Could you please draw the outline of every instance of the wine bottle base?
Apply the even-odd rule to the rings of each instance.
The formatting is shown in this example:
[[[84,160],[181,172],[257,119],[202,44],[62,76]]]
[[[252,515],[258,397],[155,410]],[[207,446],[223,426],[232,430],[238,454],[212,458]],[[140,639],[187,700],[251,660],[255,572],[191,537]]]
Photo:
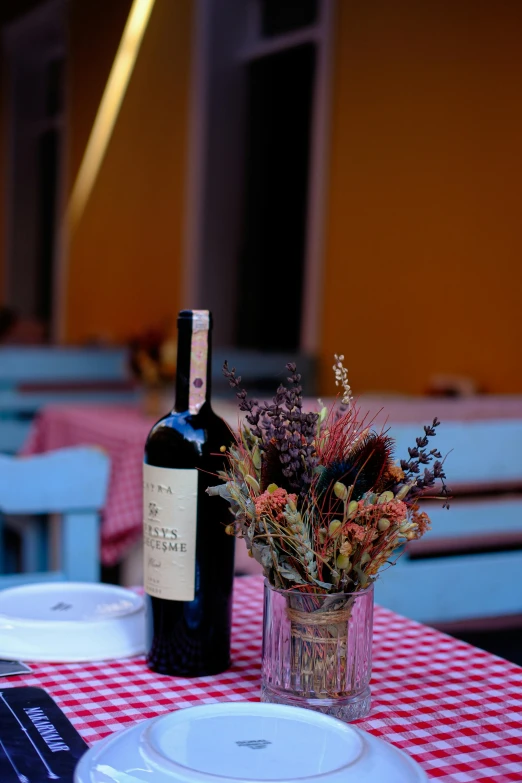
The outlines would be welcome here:
[[[193,668],[182,668],[174,670],[169,667],[165,667],[155,662],[147,660],[146,663],[148,669],[158,674],[174,677],[185,678],[193,678],[216,675],[227,671],[231,666],[231,659],[203,667]]]

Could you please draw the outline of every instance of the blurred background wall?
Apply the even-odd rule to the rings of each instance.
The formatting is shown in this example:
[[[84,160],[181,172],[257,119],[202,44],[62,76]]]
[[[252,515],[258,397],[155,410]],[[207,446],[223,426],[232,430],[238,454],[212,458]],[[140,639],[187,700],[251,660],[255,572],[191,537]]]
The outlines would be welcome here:
[[[522,388],[522,323],[518,303],[521,279],[522,243],[520,220],[522,205],[522,58],[521,54],[522,4],[514,0],[393,0],[351,0],[337,3],[329,197],[326,220],[325,275],[321,349],[323,384],[329,383],[332,352],[342,349],[348,356],[351,375],[362,388],[423,392],[430,373],[455,373],[472,376],[487,392],[520,392]]]
[[[331,392],[332,353],[344,351],[357,391],[380,390],[423,393],[436,373],[470,376],[484,392],[522,392],[521,322],[518,305],[520,283],[522,180],[522,57],[520,53],[522,6],[517,0],[394,0],[339,0],[334,4],[321,255],[321,284],[317,291],[319,318],[316,338],[321,393]],[[58,331],[64,341],[77,343],[94,338],[120,342],[154,322],[169,319],[184,303],[187,192],[193,127],[189,123],[194,96],[193,67],[199,41],[195,33],[195,3],[190,0],[157,0],[98,178],[77,229],[65,239],[61,271],[63,291]],[[129,0],[71,0],[67,5],[67,28],[65,194],[70,193],[131,4]],[[5,2],[1,10],[4,25],[38,3]],[[6,140],[4,67],[3,84],[2,166],[5,173],[10,151]],[[258,290],[267,306],[267,318],[275,318],[269,284]],[[2,247],[5,254],[5,191],[2,187]],[[6,289],[0,274],[0,300]]]
[[[160,0],[154,7],[136,64],[102,167],[78,228],[70,238],[64,336],[67,341],[76,342],[94,335],[101,335],[112,341],[123,341],[135,331],[163,318],[171,319],[179,307],[185,209],[192,18],[192,0]],[[131,5],[130,0],[73,0],[70,9],[70,44],[69,185],[74,181]]]

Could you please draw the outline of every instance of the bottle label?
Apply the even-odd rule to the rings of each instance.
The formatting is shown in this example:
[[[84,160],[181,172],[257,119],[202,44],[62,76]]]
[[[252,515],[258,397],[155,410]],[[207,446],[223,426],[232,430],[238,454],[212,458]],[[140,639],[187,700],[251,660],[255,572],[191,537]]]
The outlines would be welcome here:
[[[192,414],[197,414],[205,401],[207,388],[207,370],[208,348],[209,316],[209,310],[193,310],[193,317],[190,364],[189,395],[189,412]]]
[[[192,601],[195,597],[196,537],[197,515],[197,493],[198,471],[194,469],[169,469],[143,464],[144,578],[145,591],[152,596],[169,600]]]

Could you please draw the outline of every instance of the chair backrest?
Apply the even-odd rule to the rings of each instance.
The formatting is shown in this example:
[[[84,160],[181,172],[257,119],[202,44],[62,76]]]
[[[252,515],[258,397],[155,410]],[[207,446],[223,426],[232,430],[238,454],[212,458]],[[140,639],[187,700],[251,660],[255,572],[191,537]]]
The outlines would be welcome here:
[[[0,576],[0,588],[29,581],[72,579],[79,581],[96,581],[99,577],[99,512],[104,506],[109,479],[110,465],[108,456],[99,449],[88,447],[74,447],[25,458],[0,455],[0,513],[12,515],[61,514],[60,566],[58,570],[43,573]],[[35,519],[28,519],[27,525],[35,524]]]
[[[71,347],[21,347],[0,347],[0,452],[14,453],[21,447],[30,427],[30,421],[43,405],[72,402],[91,403],[119,403],[134,402],[137,398],[137,393],[130,381],[127,351],[123,348],[106,349]]]
[[[432,520],[432,528],[421,541],[409,543],[403,556],[379,578],[376,587],[376,600],[391,609],[419,621],[443,625],[474,620],[477,627],[487,626],[489,618],[522,614],[522,479],[522,421],[451,422],[440,426],[434,442],[443,454],[452,450],[445,463],[448,482],[455,496],[448,511],[435,501],[425,501],[423,505]],[[407,454],[407,446],[414,444],[419,429],[408,425],[391,426],[391,434],[396,437],[398,457]],[[499,494],[490,494],[493,489]]]

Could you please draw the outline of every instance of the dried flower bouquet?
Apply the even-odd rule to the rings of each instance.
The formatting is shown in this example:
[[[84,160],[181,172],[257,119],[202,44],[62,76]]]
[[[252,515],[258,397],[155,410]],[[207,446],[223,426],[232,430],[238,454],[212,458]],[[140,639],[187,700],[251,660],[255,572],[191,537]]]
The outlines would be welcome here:
[[[263,566],[266,577],[275,588],[317,592],[340,593],[365,588],[405,542],[422,536],[429,527],[428,514],[419,510],[419,499],[440,480],[442,498],[447,506],[448,491],[441,455],[436,448],[428,449],[429,439],[435,436],[438,420],[424,427],[424,433],[409,450],[409,457],[396,464],[393,455],[394,441],[385,431],[375,432],[360,413],[352,398],[341,356],[336,358],[335,369],[337,383],[343,386],[342,405],[314,412],[303,412],[300,378],[293,363],[288,365],[290,387],[281,385],[271,403],[260,403],[249,399],[233,369],[223,366],[231,386],[238,388],[239,408],[246,413],[246,419],[228,453],[229,468],[218,475],[225,483],[209,489],[209,494],[223,496],[230,503],[235,519],[227,531],[244,538],[251,555]]]
[[[406,459],[394,462],[394,441],[385,430],[376,431],[354,402],[342,356],[335,356],[335,381],[342,389],[341,402],[315,412],[304,412],[300,379],[294,364],[288,364],[288,386],[281,385],[270,404],[249,399],[236,372],[225,363],[223,372],[237,392],[240,410],[247,414],[228,453],[228,468],[218,475],[225,482],[206,491],[225,498],[230,504],[234,519],[226,531],[244,539],[250,554],[262,565],[266,578],[274,590],[290,592],[287,609],[292,621],[292,635],[303,642],[293,665],[294,688],[312,695],[333,695],[346,691],[352,673],[346,659],[348,624],[355,595],[371,585],[382,567],[393,562],[406,542],[421,537],[429,527],[429,516],[419,508],[419,500],[440,484],[439,496],[447,507],[448,494],[442,457],[438,450],[429,446],[439,424],[437,419],[425,427]],[[336,675],[332,680],[332,640],[336,640]],[[315,673],[304,686],[304,670]]]

